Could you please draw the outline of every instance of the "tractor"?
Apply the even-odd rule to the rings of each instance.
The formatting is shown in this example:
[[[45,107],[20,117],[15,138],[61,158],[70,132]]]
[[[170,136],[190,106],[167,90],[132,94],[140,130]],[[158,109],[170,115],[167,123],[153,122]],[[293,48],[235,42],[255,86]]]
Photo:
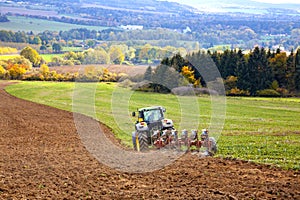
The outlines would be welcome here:
[[[203,147],[206,148],[205,155],[207,156],[211,156],[215,154],[217,150],[216,140],[212,137],[209,137],[207,129],[203,129],[199,138],[197,130],[192,130],[190,137],[187,130],[182,131],[181,137],[178,136],[178,132],[174,127],[173,120],[164,118],[164,114],[167,110],[161,106],[152,106],[154,107],[149,107],[138,109],[138,119],[135,125],[135,130],[132,134],[132,140],[135,151],[147,151],[149,148],[149,146],[154,146],[158,149],[165,147],[168,148],[172,148],[181,150],[181,147],[186,146],[187,151],[191,151],[191,147],[195,147],[198,152],[202,146]],[[133,112],[131,116],[136,117],[136,112]]]
[[[164,117],[164,113],[167,112],[165,108],[161,106],[155,106],[151,107],[142,108],[138,110],[138,119],[135,125],[135,130],[132,134],[132,138],[134,149],[138,151],[144,151],[148,150],[149,146],[157,146],[155,147],[160,148],[170,143],[170,140],[172,133],[174,137],[174,130],[175,132],[173,121]],[[136,112],[133,112],[132,115],[134,117],[136,116]]]

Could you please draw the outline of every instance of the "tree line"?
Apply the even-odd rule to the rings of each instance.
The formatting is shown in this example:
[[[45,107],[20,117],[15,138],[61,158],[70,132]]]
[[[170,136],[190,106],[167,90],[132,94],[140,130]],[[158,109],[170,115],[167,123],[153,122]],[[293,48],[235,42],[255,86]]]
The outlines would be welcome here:
[[[292,51],[288,56],[287,53],[279,50],[272,52],[263,48],[256,47],[249,53],[245,54],[240,50],[227,50],[223,52],[207,52],[201,51],[189,54],[185,58],[178,54],[170,58],[163,59],[160,65],[153,71],[149,67],[144,75],[144,79],[150,81],[146,88],[141,89],[157,92],[169,92],[174,88],[186,85],[191,85],[197,88],[207,87],[208,82],[217,82],[217,77],[211,77],[210,71],[215,67],[219,72],[220,77],[225,85],[226,95],[237,96],[294,96],[299,95],[300,89],[300,48],[296,52]]]
[[[77,73],[72,73],[60,74],[48,67],[47,63],[43,60],[36,50],[30,47],[26,47],[20,52],[20,56],[15,57],[6,61],[0,60],[0,79],[9,80],[24,80],[47,81],[73,81],[96,82],[100,81],[111,82],[115,82],[119,80],[124,74],[118,74],[110,72],[108,69],[100,67],[91,66],[85,67],[83,72]]]

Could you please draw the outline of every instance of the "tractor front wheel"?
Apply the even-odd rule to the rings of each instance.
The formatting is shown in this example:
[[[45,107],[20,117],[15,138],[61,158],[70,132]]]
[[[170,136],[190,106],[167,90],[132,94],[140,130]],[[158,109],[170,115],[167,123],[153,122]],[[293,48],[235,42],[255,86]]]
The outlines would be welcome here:
[[[146,131],[142,131],[137,133],[138,135],[138,141],[139,149],[141,152],[149,150],[148,149],[148,135]]]

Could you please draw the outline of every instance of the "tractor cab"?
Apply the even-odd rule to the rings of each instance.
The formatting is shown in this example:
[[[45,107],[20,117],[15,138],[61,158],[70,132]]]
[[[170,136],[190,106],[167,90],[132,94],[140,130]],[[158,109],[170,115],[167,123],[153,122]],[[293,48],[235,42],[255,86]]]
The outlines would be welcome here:
[[[159,106],[151,106],[153,107],[148,107],[142,108],[138,110],[138,120],[136,121],[135,128],[135,132],[133,132],[133,143],[135,147],[140,146],[139,148],[144,149],[149,148],[146,146],[154,144],[153,143],[153,138],[157,132],[157,131],[161,132],[164,130],[174,130],[173,121],[165,118],[164,114],[166,111],[165,107]],[[136,112],[133,112],[132,115],[134,117],[136,116]],[[136,144],[139,143],[139,145]]]
[[[146,122],[149,126],[149,124],[154,123],[160,121],[164,119],[164,112],[166,111],[165,108],[163,108],[159,106],[155,107],[153,107],[143,108],[138,110],[138,122]]]

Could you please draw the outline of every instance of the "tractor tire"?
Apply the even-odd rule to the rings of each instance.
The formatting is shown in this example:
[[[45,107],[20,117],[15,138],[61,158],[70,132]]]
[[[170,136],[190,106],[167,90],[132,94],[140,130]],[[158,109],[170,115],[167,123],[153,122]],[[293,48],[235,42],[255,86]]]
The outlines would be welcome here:
[[[148,136],[146,131],[140,131],[142,132],[138,132],[138,134],[139,148],[141,152],[144,152],[148,150]]]
[[[211,145],[209,151],[211,153],[214,155],[217,151],[217,146],[215,138],[211,137],[210,136],[209,141]]]
[[[137,151],[137,147],[135,134],[133,135],[132,136],[132,141],[134,150]]]

